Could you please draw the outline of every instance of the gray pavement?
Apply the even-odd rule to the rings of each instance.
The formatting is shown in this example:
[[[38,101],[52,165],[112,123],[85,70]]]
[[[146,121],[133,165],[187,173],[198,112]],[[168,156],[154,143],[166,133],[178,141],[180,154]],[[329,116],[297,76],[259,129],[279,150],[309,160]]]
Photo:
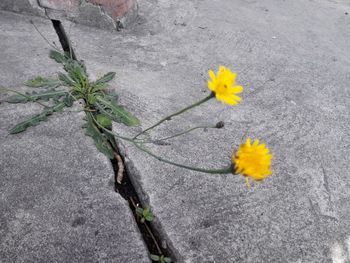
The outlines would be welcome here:
[[[40,106],[33,104],[8,104],[1,101],[0,122],[0,247],[0,263],[39,262],[149,262],[147,251],[126,201],[114,191],[113,179],[114,173],[109,160],[102,154],[97,151],[92,140],[84,135],[82,124],[83,113],[72,112],[58,113],[47,122],[16,135],[9,135],[8,130],[18,122],[40,111]],[[42,33],[51,41],[56,39],[53,28],[49,20],[43,20],[0,11],[0,77],[1,85],[23,90],[23,81],[38,75],[51,76],[60,70],[59,66],[48,58],[48,47],[28,21],[32,18]]]
[[[151,134],[155,138],[181,131],[195,124],[215,123],[220,120],[226,121],[225,129],[196,132],[173,141],[167,146],[150,145],[151,149],[173,160],[204,167],[218,167],[229,164],[232,151],[248,136],[258,138],[267,143],[274,155],[272,177],[247,189],[241,176],[208,175],[188,171],[164,164],[141,153],[128,144],[125,145],[129,169],[142,188],[145,201],[150,203],[157,217],[156,225],[162,227],[167,239],[176,250],[180,262],[348,262],[350,258],[350,206],[350,156],[350,87],[350,51],[349,46],[350,6],[347,1],[304,0],[286,1],[273,0],[257,1],[234,0],[230,1],[140,1],[138,26],[119,35],[77,26],[72,27],[71,36],[79,57],[85,60],[89,71],[96,76],[111,70],[118,72],[112,85],[119,94],[122,102],[141,119],[143,129],[163,116],[207,95],[206,81],[208,68],[217,69],[220,64],[227,66],[238,73],[238,83],[245,87],[242,103],[232,108],[213,100],[201,107],[164,125]],[[130,129],[117,125],[113,129],[123,134],[134,134],[140,128]]]

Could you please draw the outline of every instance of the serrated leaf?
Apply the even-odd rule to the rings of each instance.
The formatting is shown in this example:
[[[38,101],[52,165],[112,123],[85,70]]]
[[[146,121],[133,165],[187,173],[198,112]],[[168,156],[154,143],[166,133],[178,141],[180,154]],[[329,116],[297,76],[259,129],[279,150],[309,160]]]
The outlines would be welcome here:
[[[24,82],[24,86],[25,85],[29,87],[36,88],[40,87],[45,88],[55,87],[59,86],[60,82],[57,80],[44,78],[40,76],[37,77]]]
[[[60,72],[59,71],[58,76],[59,80],[63,82],[65,85],[70,86],[74,86],[76,83],[69,77],[65,74]]]
[[[26,130],[27,128],[35,126],[39,124],[40,122],[45,121],[48,119],[46,113],[40,113],[42,114],[37,114],[24,121],[21,122],[16,125],[11,129],[9,131],[10,134],[14,134],[22,132]]]
[[[14,134],[22,132],[26,130],[27,128],[36,126],[41,123],[39,122],[47,121],[48,119],[47,117],[55,112],[62,111],[65,105],[63,104],[65,103],[60,103],[51,108],[45,109],[44,109],[42,113],[38,114],[35,115],[26,120],[21,122],[16,125],[11,129],[9,131],[10,134]]]
[[[96,84],[92,83],[91,85],[92,89],[91,87],[91,93],[95,93],[106,89],[108,88],[107,84],[101,83],[103,84]]]
[[[64,68],[68,73],[69,77],[77,83],[81,84],[82,85],[86,85],[87,81],[87,77],[85,65],[78,61],[70,59],[64,66]]]
[[[157,255],[150,254],[150,259],[154,261],[159,261],[160,259],[161,258]]]
[[[91,115],[90,116],[91,112],[86,115],[86,123],[84,126],[86,135],[91,137],[94,141],[95,145],[97,149],[108,157],[108,158],[113,159],[114,157],[114,152],[107,138],[99,130],[96,126]]]
[[[105,97],[98,96],[96,97],[97,101],[95,105],[101,112],[102,113],[109,117],[114,121],[125,124],[125,125],[130,126],[135,126],[137,125],[141,122],[122,106],[117,104],[117,102],[113,100],[109,99]]]
[[[64,103],[66,107],[71,107],[73,104],[75,99],[74,98],[71,94],[67,93],[64,98],[63,100],[63,104]]]
[[[115,77],[116,73],[114,72],[109,72],[103,76],[97,80],[96,79],[95,84],[102,84],[106,83],[110,81]]]
[[[64,54],[56,50],[50,50],[49,57],[54,60],[58,63],[64,64],[65,63],[68,61],[69,57],[68,57]]]
[[[65,95],[67,92],[62,90],[58,91],[57,91],[53,89],[51,90],[46,90],[38,92],[32,91],[34,92],[30,93],[26,92],[26,96],[20,95],[19,94],[10,96],[5,99],[6,102],[11,103],[25,103],[31,101],[35,101],[42,100],[46,101],[52,98],[59,98]]]

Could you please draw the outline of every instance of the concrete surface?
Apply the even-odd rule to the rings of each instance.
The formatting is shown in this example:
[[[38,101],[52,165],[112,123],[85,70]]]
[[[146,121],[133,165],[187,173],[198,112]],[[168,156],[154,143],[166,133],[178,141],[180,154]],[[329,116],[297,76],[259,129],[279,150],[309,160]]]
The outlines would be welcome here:
[[[147,251],[126,201],[114,191],[113,181],[114,173],[109,161],[105,156],[97,151],[91,139],[85,136],[81,127],[84,113],[67,112],[50,117],[49,121],[17,135],[9,135],[8,130],[18,122],[40,111],[40,107],[29,103],[24,105],[1,103],[0,108],[0,232],[0,263],[39,262],[149,262]],[[40,74],[51,76],[61,68],[47,57],[48,49],[29,22],[27,17],[0,12],[0,36],[1,86],[23,89],[22,81]],[[55,39],[50,21],[36,19],[35,23],[48,39]]]
[[[41,16],[45,16],[45,11],[39,6],[38,1],[34,0],[3,0],[1,1],[0,2],[0,10],[5,10],[20,13],[24,13],[32,15]]]
[[[350,141],[349,137],[350,119],[350,51],[349,46],[350,6],[347,1],[303,0],[287,1],[275,0],[253,1],[234,0],[230,1],[167,1],[145,0],[140,3],[140,19],[138,25],[118,36],[82,27],[72,27],[71,34],[79,56],[85,60],[88,68],[96,76],[111,70],[118,72],[112,86],[118,91],[122,102],[141,119],[144,129],[165,115],[207,95],[207,72],[209,68],[217,69],[220,64],[226,65],[238,73],[238,83],[245,87],[242,103],[232,108],[213,100],[201,107],[164,125],[151,134],[155,138],[181,131],[195,124],[214,123],[223,119],[226,124],[225,129],[194,132],[165,146],[150,145],[151,149],[176,161],[203,167],[219,167],[229,164],[232,152],[248,135],[266,142],[274,155],[272,177],[247,189],[241,176],[206,175],[166,165],[146,156],[127,144],[128,167],[142,188],[145,202],[149,202],[167,239],[176,250],[180,262],[349,262],[350,196]],[[114,129],[124,134],[131,134],[140,130],[115,125]]]

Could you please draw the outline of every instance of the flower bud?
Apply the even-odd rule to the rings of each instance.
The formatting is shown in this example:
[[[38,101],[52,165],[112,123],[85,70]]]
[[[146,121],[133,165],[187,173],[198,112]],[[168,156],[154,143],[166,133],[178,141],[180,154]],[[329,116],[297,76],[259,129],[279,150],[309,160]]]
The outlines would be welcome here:
[[[224,127],[224,122],[223,121],[219,121],[216,125],[215,127],[219,129]]]

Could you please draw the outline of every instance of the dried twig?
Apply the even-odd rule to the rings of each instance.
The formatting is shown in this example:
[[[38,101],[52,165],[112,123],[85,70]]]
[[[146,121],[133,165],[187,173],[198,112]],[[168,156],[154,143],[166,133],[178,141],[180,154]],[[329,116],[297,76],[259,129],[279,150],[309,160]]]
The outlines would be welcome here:
[[[116,180],[118,184],[121,184],[123,179],[124,171],[124,166],[123,161],[121,157],[118,153],[114,152],[114,155],[117,161],[118,169]]]

